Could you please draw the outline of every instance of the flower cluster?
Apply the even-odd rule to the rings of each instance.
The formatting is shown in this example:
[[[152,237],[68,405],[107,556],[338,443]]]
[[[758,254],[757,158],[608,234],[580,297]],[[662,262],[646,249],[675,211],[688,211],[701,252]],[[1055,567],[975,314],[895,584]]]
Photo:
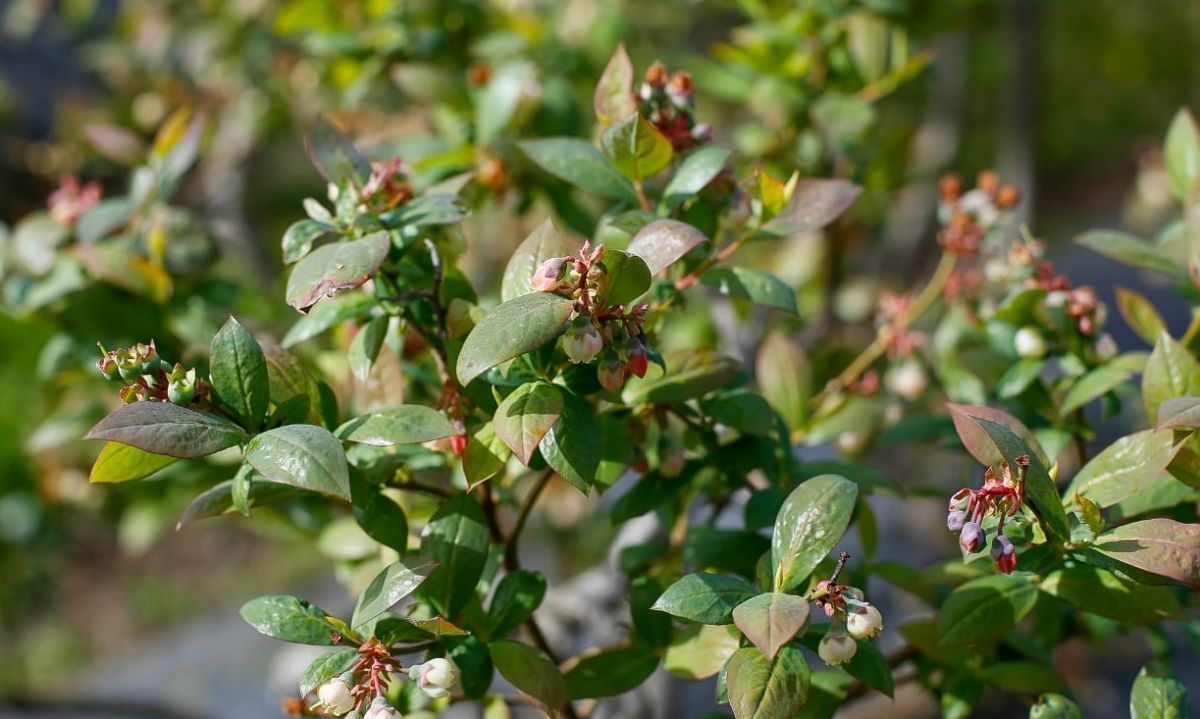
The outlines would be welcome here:
[[[198,399],[206,399],[208,395],[208,384],[202,380],[198,379],[194,368],[186,369],[179,363],[169,364],[159,356],[154,340],[146,344],[137,344],[129,348],[119,348],[110,352],[101,346],[101,357],[95,364],[105,379],[122,381],[123,386],[119,394],[122,401],[127,404],[139,401],[162,401],[184,406]]]
[[[989,170],[979,173],[974,188],[964,192],[963,181],[956,175],[952,174],[942,177],[939,186],[940,201],[937,215],[943,226],[939,236],[940,243],[950,252],[961,257],[972,256],[978,252],[985,237],[998,223],[1002,217],[1002,213],[1015,207],[1020,199],[1020,192],[1013,186],[1000,184],[998,175],[994,171]]]
[[[648,369],[649,349],[643,327],[648,305],[637,305],[627,311],[623,305],[607,303],[606,299],[611,280],[604,260],[604,245],[593,247],[586,242],[577,257],[557,257],[544,261],[531,278],[532,287],[539,291],[566,294],[574,299],[576,314],[562,338],[562,348],[570,361],[577,364],[588,363],[599,357],[597,373],[600,384],[609,392],[618,392],[628,376],[643,377]]]
[[[837,583],[837,579],[849,558],[849,554],[843,551],[839,556],[837,565],[830,579],[820,581],[808,596],[832,621],[818,648],[818,654],[826,664],[834,666],[846,663],[854,657],[857,651],[857,640],[871,639],[879,635],[883,628],[883,617],[875,606],[864,600],[864,594],[861,589]]]
[[[999,474],[991,466],[986,470],[982,487],[978,489],[962,488],[953,495],[948,504],[947,528],[959,534],[959,543],[963,553],[972,554],[981,551],[987,546],[987,533],[982,526],[983,519],[991,514],[998,517],[995,539],[992,543],[991,556],[997,569],[1004,573],[1010,573],[1015,569],[1017,562],[1014,545],[1004,533],[1005,520],[1019,512],[1024,500],[1024,486],[1025,474],[1030,462],[1028,455],[1016,458],[1016,472],[1006,463],[1001,463]]]
[[[696,123],[694,116],[694,93],[691,75],[683,70],[670,75],[664,63],[656,62],[647,69],[638,97],[640,113],[668,139],[676,150],[686,149],[710,141],[712,133],[711,128],[707,123]]]
[[[406,202],[414,197],[414,192],[406,174],[403,170],[400,156],[394,156],[387,163],[373,162],[370,176],[360,192],[360,200],[378,211],[390,210]]]
[[[386,700],[387,692],[392,682],[406,675],[431,699],[445,697],[458,682],[459,670],[452,660],[440,657],[406,668],[387,646],[375,639],[370,639],[358,648],[359,657],[349,670],[317,687],[311,709],[326,717],[343,717],[354,712],[363,719],[401,719],[401,714]],[[305,707],[301,706],[298,715],[304,716]]]

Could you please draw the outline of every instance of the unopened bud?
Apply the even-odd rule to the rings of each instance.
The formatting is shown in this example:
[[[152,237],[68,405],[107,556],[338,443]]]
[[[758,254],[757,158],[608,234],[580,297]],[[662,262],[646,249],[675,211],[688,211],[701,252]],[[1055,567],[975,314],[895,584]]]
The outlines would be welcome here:
[[[821,659],[830,666],[838,666],[851,660],[857,652],[857,644],[850,636],[841,631],[830,630],[819,644],[818,653]]]
[[[409,678],[416,682],[419,688],[432,698],[439,698],[448,694],[450,689],[457,684],[459,671],[454,662],[448,659],[439,657],[409,668]]]
[[[1111,334],[1105,333],[1096,340],[1095,349],[1098,359],[1105,362],[1114,358],[1120,350]]]
[[[383,697],[378,697],[363,716],[363,719],[402,719],[400,713],[388,704],[387,700]]]
[[[1003,534],[999,534],[993,542],[991,550],[991,557],[998,570],[1006,574],[1010,573],[1016,568],[1016,562],[1015,547],[1009,538]]]
[[[553,291],[559,287],[566,272],[567,258],[559,257],[549,259],[542,263],[531,278],[531,284],[534,290],[545,292]]]
[[[625,376],[625,368],[615,353],[608,351],[599,364],[597,373],[600,384],[608,391],[615,393],[620,391],[624,384]]]
[[[96,363],[96,367],[107,380],[116,380],[120,375],[118,364],[111,353],[105,353]]]
[[[691,133],[692,138],[698,143],[704,143],[709,142],[712,138],[713,133],[712,126],[707,123],[698,123],[692,128]]]
[[[960,539],[959,543],[961,548],[964,552],[969,554],[977,552],[981,550],[985,544],[986,540],[986,533],[978,523],[973,521],[968,521],[963,526],[960,533]]]
[[[181,364],[177,363],[167,377],[168,381],[167,392],[168,398],[173,404],[184,405],[190,402],[195,397],[196,381],[196,369],[185,370]]]
[[[630,339],[629,344],[629,349],[628,360],[626,368],[629,373],[640,378],[644,377],[648,367],[648,353],[645,345],[643,341],[640,337],[635,336]]]
[[[947,518],[947,526],[950,531],[956,533],[962,530],[966,520],[964,512],[955,510],[948,513]]]
[[[125,404],[131,404],[135,402],[146,400],[146,390],[145,386],[139,383],[135,383],[121,388],[118,393],[121,401]]]
[[[847,630],[850,636],[855,639],[870,639],[880,634],[883,628],[883,619],[881,614],[875,606],[869,603],[863,602],[847,613]]]
[[[1019,356],[1025,358],[1039,358],[1044,356],[1047,350],[1046,343],[1041,334],[1037,329],[1031,326],[1025,326],[1018,330],[1014,337],[1014,348]]]
[[[157,372],[160,367],[160,359],[156,347],[155,341],[151,340],[148,344],[140,344],[136,345],[135,350],[137,356],[141,363],[141,371],[143,374]]]
[[[318,698],[321,704],[334,716],[341,716],[346,714],[354,708],[355,702],[351,694],[351,685],[341,677],[337,677],[321,685],[318,690]]]
[[[127,381],[135,381],[142,373],[142,364],[141,360],[134,351],[122,348],[115,351],[115,358],[121,378]]]
[[[927,376],[919,361],[914,358],[901,362],[888,369],[885,379],[885,385],[890,392],[910,401],[914,401],[923,395],[928,385]]]
[[[597,356],[603,348],[603,339],[589,318],[585,317],[577,317],[563,336],[562,347],[572,363],[588,363]]]

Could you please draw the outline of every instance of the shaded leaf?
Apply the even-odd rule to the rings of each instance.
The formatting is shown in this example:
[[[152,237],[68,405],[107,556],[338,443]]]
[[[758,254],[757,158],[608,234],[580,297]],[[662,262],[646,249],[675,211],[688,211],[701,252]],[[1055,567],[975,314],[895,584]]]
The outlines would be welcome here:
[[[489,652],[497,670],[522,693],[537,701],[552,714],[566,703],[568,694],[564,678],[558,668],[546,655],[536,648],[516,641],[501,639],[489,643]]]
[[[305,696],[326,682],[350,669],[360,656],[356,647],[340,647],[318,657],[307,667],[301,677],[299,684],[301,696]]]
[[[511,256],[505,268],[501,284],[501,300],[506,302],[517,297],[535,292],[530,282],[536,270],[546,261],[553,258],[569,256],[578,250],[566,236],[558,230],[552,219],[546,218],[517,248]]]
[[[539,572],[518,570],[507,573],[497,586],[487,613],[488,636],[499,637],[515,629],[528,620],[543,600],[547,586],[545,577]]]
[[[120,407],[99,422],[85,435],[85,439],[107,440],[132,446],[147,452],[181,458],[203,457],[238,444],[246,439],[245,433],[235,425],[215,415],[190,409],[167,402],[142,401]]]
[[[1200,525],[1182,523],[1166,518],[1154,518],[1120,526],[1096,538],[1095,549],[1123,563],[1200,589]]]
[[[492,420],[496,436],[527,466],[542,440],[550,430],[561,418],[565,404],[565,395],[562,389],[555,385],[540,381],[526,384],[516,388],[498,407]]]
[[[704,274],[702,279],[703,283],[728,296],[741,298],[789,312],[793,314],[797,313],[796,293],[793,288],[774,275],[748,267],[731,267],[712,270]]]
[[[761,228],[763,232],[778,236],[791,236],[818,230],[830,224],[850,208],[861,193],[862,188],[845,180],[835,179],[805,179],[797,182],[791,197],[779,213]]]
[[[942,606],[938,618],[938,638],[944,644],[971,644],[994,640],[1000,637],[1031,611],[1036,603],[1038,594],[1037,586],[1026,576],[1015,574],[998,574],[969,581],[954,590]]]
[[[705,147],[690,152],[679,164],[662,194],[662,203],[669,208],[675,208],[705,188],[724,168],[731,153],[730,149],[717,147]]]
[[[459,615],[474,596],[477,583],[483,572],[486,561],[489,537],[486,519],[478,502],[470,494],[460,493],[445,501],[429,521],[422,533],[421,554],[439,563],[421,588],[421,595],[431,600],[442,615],[452,620]]]
[[[1165,587],[1143,585],[1119,577],[1108,570],[1092,566],[1078,564],[1053,571],[1040,584],[1041,591],[1065,601],[1079,609],[1130,624],[1153,624],[1182,616],[1184,611],[1173,593]]]
[[[326,181],[336,184],[348,181],[361,188],[369,179],[371,172],[370,164],[355,147],[349,139],[322,117],[318,116],[307,139],[306,148],[310,158],[317,170]]]
[[[609,650],[583,657],[569,668],[565,675],[565,679],[568,696],[572,699],[598,698],[619,695],[637,688],[648,679],[658,668],[661,659],[646,647],[631,646]]]
[[[632,183],[614,167],[597,149],[587,142],[574,138],[544,138],[518,142],[519,147],[532,161],[549,174],[588,191],[618,200],[636,201],[637,197]]]

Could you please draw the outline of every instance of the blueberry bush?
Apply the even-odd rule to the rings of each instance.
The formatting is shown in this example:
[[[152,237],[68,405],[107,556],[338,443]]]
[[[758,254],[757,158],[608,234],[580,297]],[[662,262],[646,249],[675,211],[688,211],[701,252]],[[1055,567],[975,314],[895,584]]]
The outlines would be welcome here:
[[[98,186],[70,180],[5,240],[5,303],[64,324],[63,358],[83,351],[73,312],[108,313],[100,298],[139,298],[145,323],[100,347],[96,370],[110,382],[105,414],[85,436],[105,443],[89,472],[92,483],[129,483],[191,465],[211,477],[179,522],[234,515],[295,530],[336,558],[355,607],[340,616],[290,594],[251,598],[240,611],[252,629],[280,641],[325,647],[283,703],[289,715],[379,719],[430,716],[463,701],[498,719],[531,707],[549,716],[582,719],[665,671],[683,681],[715,680],[715,698],[739,719],[830,717],[842,706],[913,683],[937,699],[945,717],[968,717],[989,691],[1010,694],[1038,718],[1082,716],[1055,652],[1069,643],[1142,635],[1153,653],[1127,697],[1133,718],[1188,717],[1188,692],[1168,664],[1179,634],[1195,637],[1200,567],[1200,315],[1176,337],[1146,296],[1120,289],[1116,310],[1151,350],[1122,348],[1106,330],[1108,310],[1093,287],[1075,285],[1046,259],[1045,244],[1012,217],[1022,193],[992,171],[940,180],[933,268],[915,288],[882,292],[853,328],[838,323],[834,281],[786,280],[768,269],[789,245],[823,248],[822,260],[879,225],[860,178],[872,161],[873,103],[914,76],[927,61],[880,12],[825,9],[760,11],[739,47],[724,47],[725,102],[745,103],[756,119],[726,130],[706,119],[690,73],[658,62],[638,68],[618,43],[582,106],[562,84],[537,85],[531,63],[478,63],[463,71],[438,53],[400,85],[440,92],[441,124],[423,145],[363,149],[335,116],[312,119],[305,150],[325,187],[283,231],[279,256],[289,270],[282,299],[295,319],[278,341],[251,319],[229,316],[196,353],[196,329],[227,313],[194,223],[166,200],[205,144],[205,115],[185,110],[169,117],[149,150],[114,129],[93,139],[109,152],[149,157],[131,173],[128,195],[102,198]],[[626,634],[619,642],[567,654],[550,642],[536,612],[552,587],[528,560],[530,516],[576,496],[599,497],[613,527],[653,516],[655,536],[619,549]],[[1086,233],[1082,245],[1163,277],[1191,302],[1200,294],[1200,126],[1182,109],[1164,139],[1164,167],[1180,218],[1152,241],[1110,229]],[[938,496],[962,557],[928,566],[880,558],[875,498],[925,500],[878,463],[902,445],[941,448],[962,463],[961,487]],[[487,272],[471,266],[476,218],[503,203],[512,214],[489,235],[534,228]],[[394,54],[421,48],[371,33],[352,52],[360,100]],[[778,62],[771,23],[818,27],[825,42],[799,62]],[[1145,427],[1098,448],[1097,423],[1130,402],[1144,413]],[[902,594],[923,609],[901,623],[885,616],[874,596]],[[316,76],[347,77],[348,69],[317,52]],[[483,22],[463,9],[463,34]],[[796,76],[823,80],[795,91]]]

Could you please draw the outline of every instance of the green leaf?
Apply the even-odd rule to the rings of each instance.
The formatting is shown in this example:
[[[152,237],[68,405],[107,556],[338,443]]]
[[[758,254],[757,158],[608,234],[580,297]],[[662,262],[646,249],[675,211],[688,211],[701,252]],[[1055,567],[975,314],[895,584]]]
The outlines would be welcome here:
[[[1066,697],[1060,694],[1049,693],[1041,696],[1038,703],[1030,708],[1029,719],[1084,719],[1084,716],[1076,704]]]
[[[601,145],[605,155],[621,173],[637,182],[656,174],[668,166],[674,154],[671,142],[657,129],[638,113],[634,113],[621,119],[604,131],[601,137]]]
[[[708,238],[699,230],[686,223],[670,219],[658,219],[644,226],[631,240],[626,251],[643,259],[651,275],[657,275],[671,265],[682,258],[693,249],[708,242]]]
[[[385,316],[371,318],[357,333],[351,343],[348,354],[348,359],[352,372],[361,381],[366,382],[385,340],[389,323],[389,318]]]
[[[519,108],[531,84],[536,82],[534,69],[531,63],[523,61],[512,61],[494,69],[490,78],[475,102],[476,146],[483,147],[490,145],[506,128]]]
[[[355,520],[365,533],[376,541],[395,550],[402,555],[407,552],[408,540],[408,521],[403,509],[400,505],[374,486],[362,486],[363,482],[352,482],[353,511]]]
[[[282,347],[290,347],[316,336],[345,321],[366,315],[377,302],[375,298],[366,294],[356,293],[336,296],[321,302],[314,306],[308,314],[300,317],[292,326],[281,341]]]
[[[593,105],[596,116],[602,126],[606,126],[637,112],[637,107],[633,92],[634,71],[628,54],[623,43],[619,43],[601,75],[594,92]]]
[[[1172,591],[1165,587],[1143,585],[1120,577],[1107,570],[1098,567],[1076,564],[1052,572],[1040,584],[1041,591],[1065,601],[1079,609],[1129,624],[1153,624],[1183,616],[1184,611]]]
[[[1024,661],[1003,661],[990,664],[985,671],[979,673],[979,677],[989,684],[1009,692],[1031,693],[1052,692],[1062,692],[1068,689],[1066,682],[1052,667],[1044,663]]]
[[[622,395],[627,405],[646,403],[665,404],[682,402],[700,397],[727,385],[737,374],[740,368],[738,362],[732,358],[717,354],[707,348],[699,348],[684,352],[673,353],[665,360],[670,372],[654,374],[653,368],[644,379],[628,379]]]
[[[757,593],[747,581],[736,577],[706,573],[697,573],[684,576],[669,587],[655,603],[652,608],[696,623],[724,625],[733,622],[733,609]]]
[[[351,626],[356,630],[385,613],[414,591],[426,580],[434,569],[436,562],[420,557],[412,557],[402,559],[389,565],[376,575],[364,590],[360,596],[351,621]]]
[[[143,479],[176,462],[178,458],[146,452],[133,446],[110,441],[104,446],[92,467],[89,477],[90,483],[117,483]]]
[[[535,292],[530,281],[537,269],[546,261],[553,258],[570,256],[578,249],[560,232],[552,219],[548,218],[519,245],[510,258],[505,268],[501,284],[501,300],[506,302],[520,296]]]
[[[1066,490],[1065,496],[1071,497],[1080,494],[1103,508],[1114,505],[1126,498],[1140,493],[1160,478],[1173,456],[1173,432],[1169,429],[1158,430],[1145,430],[1119,439],[1094,457],[1080,469]]]
[[[429,576],[421,589],[421,594],[433,602],[441,614],[452,620],[459,615],[474,596],[477,583],[483,572],[486,561],[489,537],[486,519],[480,506],[470,494],[461,493],[445,501],[429,521],[422,534],[421,553],[440,564]]]
[[[946,406],[950,413],[956,431],[966,450],[982,465],[993,466],[1008,460],[986,430],[975,420],[982,418],[1004,426],[1023,440],[1044,464],[1049,464],[1048,460],[1033,434],[1021,422],[1004,411],[985,406],[947,403]]]
[[[448,637],[442,640],[449,656],[460,669],[460,680],[463,693],[468,699],[480,700],[486,695],[494,680],[494,666],[486,644],[475,636],[463,636],[459,637]],[[485,712],[484,719],[489,716]]]
[[[487,613],[488,636],[500,637],[515,629],[528,620],[543,600],[547,586],[545,578],[541,573],[522,570],[518,570],[507,573],[497,586]]]
[[[703,411],[716,422],[744,433],[762,436],[771,436],[777,429],[777,416],[769,403],[761,394],[745,389],[736,389],[720,392],[702,402]]]
[[[392,246],[387,231],[380,231],[361,239],[324,245],[316,249],[299,261],[294,267],[287,283],[286,302],[300,312],[305,312],[323,298],[334,294],[339,291],[359,287],[369,280],[379,269],[387,257]]]
[[[732,615],[734,623],[768,660],[773,660],[780,649],[805,628],[809,618],[808,602],[802,597],[776,592],[759,594],[734,608]]]
[[[856,640],[857,650],[854,656],[843,667],[848,674],[860,680],[865,684],[887,696],[893,697],[895,688],[895,681],[887,659],[870,640]]]
[[[462,460],[463,470],[470,489],[500,473],[505,467],[512,453],[504,441],[497,436],[492,422],[488,422],[470,438]]]
[[[954,590],[941,607],[937,624],[939,641],[944,644],[972,644],[986,642],[999,638],[1032,610],[1037,600],[1038,588],[1027,576],[998,574],[979,578],[965,583]]]
[[[637,201],[637,195],[631,182],[615,168],[608,161],[597,149],[587,142],[574,138],[545,138],[518,142],[518,146],[535,164],[548,173],[582,189],[617,200]]]
[[[371,173],[370,164],[355,147],[351,141],[322,117],[318,117],[306,142],[306,148],[311,160],[318,171],[327,182],[338,184],[348,181],[361,188],[369,180]]]
[[[492,367],[541,347],[562,334],[574,309],[573,300],[543,292],[537,292],[519,296],[500,305],[483,317],[468,336],[460,352],[457,363],[457,377],[463,386]]]
[[[662,194],[662,202],[668,209],[677,207],[702,190],[723,170],[731,153],[730,149],[717,147],[705,147],[689,153],[679,164]]]
[[[1096,539],[1095,548],[1106,555],[1132,566],[1179,582],[1200,590],[1200,525],[1182,523],[1166,518],[1155,518],[1123,525],[1101,535]]]
[[[840,541],[848,526],[857,496],[857,485],[843,477],[835,475],[822,475],[803,482],[789,494],[778,514],[772,536],[771,565],[775,591],[785,592],[795,587],[808,577],[816,567]]]
[[[664,666],[672,675],[690,680],[700,680],[716,675],[739,648],[741,636],[736,627],[732,625],[693,625],[678,633],[666,650]]]
[[[1157,417],[1158,406],[1167,400],[1176,397],[1200,395],[1200,364],[1183,345],[1173,339],[1164,332],[1160,336],[1143,371],[1142,382],[1142,393],[1148,417]]]
[[[251,432],[257,431],[266,417],[269,401],[269,381],[265,357],[256,339],[231,315],[214,337],[211,344],[210,371],[213,397],[216,405],[232,415]]]
[[[761,228],[763,232],[771,235],[785,237],[816,231],[830,224],[851,207],[863,189],[845,180],[835,179],[806,179],[798,181],[791,197],[778,214]]]
[[[456,430],[444,413],[431,407],[405,404],[362,415],[346,422],[335,430],[336,437],[341,440],[376,446],[389,446],[401,444],[415,444],[444,438],[456,434]]]
[[[632,690],[642,685],[658,668],[661,659],[647,647],[632,646],[609,650],[583,657],[566,672],[565,679],[568,695],[572,700],[616,696]]]
[[[493,418],[495,434],[527,467],[534,453],[551,428],[560,420],[564,410],[566,399],[564,391],[556,385],[539,381],[525,384],[517,388],[498,406]]]
[[[85,435],[85,439],[107,440],[135,447],[146,452],[178,458],[193,458],[207,456],[245,441],[246,435],[239,427],[218,416],[165,402],[142,401],[120,407],[99,422]]]
[[[756,649],[750,647],[739,649],[729,661],[727,668],[727,682],[730,706],[736,719],[793,719],[806,704],[810,685],[810,671],[800,650],[788,645],[781,648],[774,660],[769,660]]]
[[[1185,205],[1192,205],[1197,199],[1194,194],[1200,173],[1200,129],[1188,108],[1181,108],[1174,117],[1168,130],[1163,150],[1165,164],[1172,192]]]
[[[1130,701],[1130,719],[1186,719],[1191,716],[1189,708],[1189,696],[1185,685],[1173,676],[1166,668],[1156,664],[1144,666],[1139,672],[1132,687]]]
[[[997,393],[1002,398],[1010,398],[1018,396],[1024,392],[1033,382],[1037,380],[1045,366],[1045,360],[1036,358],[1022,358],[1008,368],[997,382]]]
[[[309,253],[316,242],[327,239],[332,239],[338,236],[336,228],[328,224],[314,220],[309,217],[295,222],[286,229],[281,242],[283,260],[285,264],[291,264],[301,259]]]
[[[1117,308],[1128,325],[1143,339],[1149,344],[1153,345],[1166,329],[1165,322],[1152,303],[1141,294],[1118,286],[1115,290]]]
[[[242,618],[258,632],[269,637],[292,643],[329,646],[333,645],[333,634],[340,631],[341,625],[330,620],[328,615],[323,609],[295,597],[282,595],[256,597],[243,605],[240,611]]]
[[[501,639],[489,643],[489,652],[497,669],[517,689],[540,704],[552,715],[566,703],[568,696],[565,680],[558,668],[544,653],[533,647],[516,641]]]
[[[780,332],[772,332],[761,345],[756,364],[756,376],[761,393],[783,419],[789,430],[795,430],[801,426],[807,414],[807,406],[812,393],[812,367],[807,355],[799,344]]]
[[[324,428],[305,424],[297,424],[277,428],[255,436],[247,445],[245,458],[265,480],[329,494],[350,500],[349,472],[345,454],[340,442]]]
[[[1059,411],[1060,416],[1065,417],[1075,410],[1104,395],[1131,379],[1134,373],[1126,369],[1105,365],[1090,371],[1073,384],[1065,396]]]
[[[758,560],[769,551],[770,540],[757,532],[743,530],[725,529],[701,525],[688,526],[683,553],[684,563],[697,569],[733,573],[748,577],[754,576]]]
[[[538,446],[547,464],[575,488],[586,494],[595,480],[601,459],[600,436],[600,426],[594,410],[590,405],[571,393],[564,393],[563,412],[557,422],[553,422],[539,442]]]
[[[360,656],[356,647],[340,647],[318,657],[308,666],[302,675],[299,684],[301,696],[306,696],[321,685],[350,669]]]
[[[1200,397],[1177,397],[1166,400],[1159,405],[1155,429],[1200,429]]]
[[[1181,280],[1186,278],[1186,268],[1175,262],[1153,245],[1129,233],[1109,230],[1094,230],[1085,233],[1077,238],[1076,242],[1126,265],[1143,268],[1162,273]]]
[[[652,280],[651,272],[643,259],[638,255],[612,249],[605,249],[601,259],[607,274],[605,284],[606,288],[599,295],[600,301],[610,304],[627,304],[644,294],[650,287]]]
[[[712,270],[706,273],[702,278],[703,283],[728,296],[741,298],[796,314],[797,310],[795,290],[780,279],[772,274],[748,267],[731,267]]]

